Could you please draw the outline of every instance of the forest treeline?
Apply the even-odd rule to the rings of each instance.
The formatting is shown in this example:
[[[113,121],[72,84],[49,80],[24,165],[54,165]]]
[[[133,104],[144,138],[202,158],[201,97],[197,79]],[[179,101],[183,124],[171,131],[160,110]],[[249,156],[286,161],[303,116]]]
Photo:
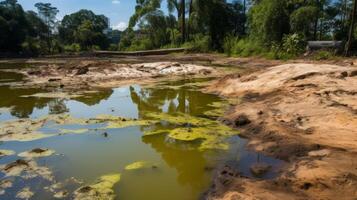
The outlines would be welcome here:
[[[340,53],[351,54],[356,46],[357,31],[354,27],[356,23],[356,0],[243,0],[237,1],[215,0],[136,0],[135,12],[130,19],[128,28],[123,32],[110,30],[107,17],[103,15],[97,15],[88,10],[82,10],[66,16],[60,21],[55,20],[59,10],[48,3],[36,3],[37,12],[23,10],[16,0],[5,0],[0,3],[0,51],[5,52],[12,52],[35,55],[103,49],[127,51],[179,47],[189,47],[192,51],[203,52],[217,51],[232,55],[242,56],[261,55],[274,58],[289,58],[299,55],[305,51],[306,41],[317,40],[337,40],[345,42]],[[120,34],[120,39],[112,36]]]

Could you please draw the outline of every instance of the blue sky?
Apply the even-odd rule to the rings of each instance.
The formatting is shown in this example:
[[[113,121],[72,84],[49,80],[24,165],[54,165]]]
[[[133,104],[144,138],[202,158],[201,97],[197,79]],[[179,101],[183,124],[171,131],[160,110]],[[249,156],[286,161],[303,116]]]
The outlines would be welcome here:
[[[93,11],[97,14],[103,14],[110,19],[111,26],[117,29],[121,29],[121,30],[125,29],[129,20],[130,16],[134,13],[136,1],[134,0],[17,0],[22,5],[25,10],[37,10],[34,8],[34,4],[39,2],[50,3],[54,6],[58,8],[60,11],[57,17],[60,21],[66,14],[69,14],[75,12],[81,9],[88,9]]]

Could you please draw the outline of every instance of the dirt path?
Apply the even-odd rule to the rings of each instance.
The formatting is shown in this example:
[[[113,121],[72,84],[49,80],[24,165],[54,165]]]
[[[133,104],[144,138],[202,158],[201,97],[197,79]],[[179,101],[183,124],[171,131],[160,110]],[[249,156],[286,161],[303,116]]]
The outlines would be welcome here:
[[[244,76],[237,74],[228,76],[218,81],[207,89],[208,92],[214,92],[223,96],[239,98],[241,102],[224,117],[224,122],[241,130],[242,135],[250,139],[249,148],[288,161],[288,165],[279,177],[272,180],[255,180],[242,177],[232,169],[223,169],[218,175],[212,188],[207,195],[207,199],[352,199],[356,199],[357,195],[357,67],[319,64],[286,64],[264,69],[254,73]]]

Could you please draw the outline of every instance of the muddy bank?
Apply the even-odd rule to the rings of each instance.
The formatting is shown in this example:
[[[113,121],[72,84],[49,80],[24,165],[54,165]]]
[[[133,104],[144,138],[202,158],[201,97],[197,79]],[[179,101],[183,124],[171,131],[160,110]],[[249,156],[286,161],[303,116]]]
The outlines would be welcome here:
[[[228,166],[218,173],[211,190],[207,194],[207,199],[337,199],[356,199],[357,193],[357,67],[319,64],[287,64],[264,69],[248,75],[233,74],[217,81],[206,90],[225,96],[239,99],[239,103],[224,116],[223,122],[239,129],[243,136],[250,139],[249,148],[288,161],[288,165],[278,177],[272,180],[251,179],[240,176],[239,172]]]
[[[170,77],[195,76],[206,77],[216,73],[218,71],[211,67],[207,67],[191,64],[183,64],[175,62],[158,62],[150,63],[128,64],[124,64],[108,61],[88,61],[74,61],[63,64],[49,64],[36,67],[11,70],[7,70],[9,71],[21,73],[25,76],[25,82],[16,84],[17,87],[36,86],[58,86],[62,88],[67,87],[74,87],[76,88],[92,86],[99,87],[111,87],[132,81],[136,82],[165,77]]]

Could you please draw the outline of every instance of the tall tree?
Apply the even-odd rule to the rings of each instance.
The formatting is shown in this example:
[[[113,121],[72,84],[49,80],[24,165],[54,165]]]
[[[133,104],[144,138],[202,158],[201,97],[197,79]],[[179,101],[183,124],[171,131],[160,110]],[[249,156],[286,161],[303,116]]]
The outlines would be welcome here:
[[[40,17],[48,27],[47,34],[47,42],[49,50],[50,53],[52,50],[52,34],[55,28],[56,20],[56,15],[58,14],[59,10],[55,7],[52,6],[51,3],[36,3],[35,6],[38,10],[39,15]]]
[[[350,28],[348,38],[348,40],[346,44],[345,50],[345,54],[347,57],[350,53],[352,46],[352,42],[354,38],[353,35],[354,34],[355,20],[357,12],[357,0],[354,0],[353,7],[353,9],[351,13]]]
[[[186,7],[185,0],[181,0],[181,31],[182,39],[182,43],[184,43],[186,39],[186,22],[185,24],[186,18],[186,14],[185,16],[186,11]]]

